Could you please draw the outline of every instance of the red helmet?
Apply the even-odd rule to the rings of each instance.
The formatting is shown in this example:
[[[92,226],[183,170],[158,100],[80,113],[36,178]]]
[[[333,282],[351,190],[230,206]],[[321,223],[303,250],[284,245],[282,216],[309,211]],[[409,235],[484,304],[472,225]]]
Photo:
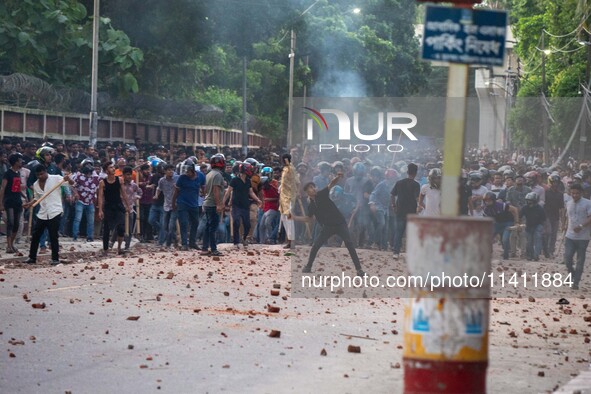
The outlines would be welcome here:
[[[214,154],[210,159],[210,164],[212,168],[226,169],[225,168],[225,158],[223,154]]]
[[[249,163],[243,162],[245,163],[240,164],[239,168],[239,172],[242,173],[246,174],[249,177],[253,176],[254,172],[253,166]]]

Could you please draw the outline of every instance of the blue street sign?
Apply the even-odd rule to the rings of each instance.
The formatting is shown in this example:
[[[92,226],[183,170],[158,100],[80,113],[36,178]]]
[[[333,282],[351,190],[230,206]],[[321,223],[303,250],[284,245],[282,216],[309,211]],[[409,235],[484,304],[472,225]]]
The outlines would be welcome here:
[[[477,10],[462,8],[435,6],[427,6],[422,47],[422,59],[455,63],[503,66],[504,58],[507,22],[507,13],[503,11]]]

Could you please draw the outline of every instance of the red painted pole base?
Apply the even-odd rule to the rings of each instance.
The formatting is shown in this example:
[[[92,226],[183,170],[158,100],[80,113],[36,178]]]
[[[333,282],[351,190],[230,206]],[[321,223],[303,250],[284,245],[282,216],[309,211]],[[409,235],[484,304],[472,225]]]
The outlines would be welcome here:
[[[486,394],[486,372],[488,361],[474,362],[440,361],[421,360],[406,358],[403,360],[404,368],[404,394],[450,393],[457,394]]]

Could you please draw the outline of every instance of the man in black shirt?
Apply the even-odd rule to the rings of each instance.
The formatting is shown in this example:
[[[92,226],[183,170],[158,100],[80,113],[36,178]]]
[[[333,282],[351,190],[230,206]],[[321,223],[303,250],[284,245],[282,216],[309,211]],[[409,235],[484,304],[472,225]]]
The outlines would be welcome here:
[[[251,185],[250,178],[254,173],[251,163],[241,163],[239,167],[239,176],[232,179],[227,190],[223,200],[224,206],[231,194],[232,198],[233,244],[238,249],[240,238],[240,223],[242,220],[243,230],[243,247],[248,247],[247,236],[251,228],[249,212],[250,212],[250,202],[249,198],[251,198],[259,205],[262,203],[254,193]]]
[[[420,192],[420,184],[415,180],[418,170],[417,164],[410,163],[407,168],[407,172],[408,178],[398,181],[395,185],[391,192],[391,199],[392,207],[396,213],[395,228],[394,243],[393,247],[394,251],[394,258],[398,260],[401,251],[402,241],[406,228],[408,214],[415,214],[417,211],[417,202]]]
[[[344,242],[349,252],[352,259],[358,276],[364,276],[365,274],[361,267],[358,256],[355,249],[348,230],[346,221],[344,217],[329,197],[329,192],[342,178],[343,174],[339,173],[330,183],[327,187],[317,192],[314,182],[310,182],[305,185],[304,190],[307,194],[310,200],[308,208],[308,217],[302,220],[310,221],[314,215],[317,221],[321,224],[322,228],[311,249],[307,265],[302,270],[303,273],[310,273],[312,268],[313,263],[320,247],[333,235],[338,235]]]

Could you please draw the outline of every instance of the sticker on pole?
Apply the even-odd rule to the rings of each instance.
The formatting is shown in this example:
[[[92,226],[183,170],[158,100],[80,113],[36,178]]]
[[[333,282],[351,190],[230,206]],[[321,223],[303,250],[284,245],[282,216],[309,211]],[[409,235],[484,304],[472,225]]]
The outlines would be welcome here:
[[[426,60],[455,63],[500,66],[504,65],[505,44],[507,29],[507,13],[503,11],[477,10],[437,6],[427,6],[422,46],[422,58]]]
[[[426,313],[425,307],[426,305],[422,302],[419,301],[412,304],[412,323],[411,332],[416,333],[428,333],[431,331],[430,328],[429,318]]]

